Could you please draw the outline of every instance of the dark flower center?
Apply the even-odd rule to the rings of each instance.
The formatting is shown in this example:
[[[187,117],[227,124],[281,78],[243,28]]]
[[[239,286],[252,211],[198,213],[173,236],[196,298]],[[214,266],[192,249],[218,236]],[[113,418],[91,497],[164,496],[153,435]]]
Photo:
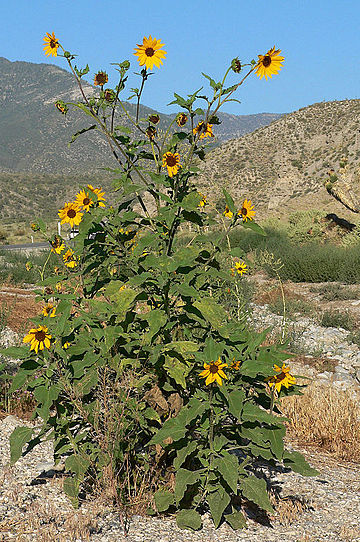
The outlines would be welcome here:
[[[213,363],[210,366],[209,370],[211,374],[215,374],[218,373],[219,369],[218,366]]]
[[[145,52],[146,56],[151,57],[155,54],[155,52],[153,48],[151,47],[147,47],[149,48],[146,48]]]
[[[241,214],[243,215],[247,215],[248,211],[246,207],[243,207],[241,210]]]
[[[76,211],[73,209],[69,209],[67,212],[67,216],[70,218],[74,218],[76,215]]]
[[[176,166],[177,165],[177,161],[175,156],[173,155],[168,155],[166,158],[166,160],[167,166],[172,167]]]
[[[270,65],[272,61],[270,56],[269,55],[265,55],[267,56],[264,56],[263,61],[262,60],[263,65],[265,68],[270,66]]]
[[[46,336],[45,332],[41,330],[38,330],[35,334],[35,339],[40,342],[44,341],[44,340]]]
[[[83,201],[83,205],[86,206],[90,204],[91,202],[91,200],[87,197],[85,197]]]
[[[56,48],[57,46],[57,40],[51,39],[49,43],[51,49],[52,48]]]

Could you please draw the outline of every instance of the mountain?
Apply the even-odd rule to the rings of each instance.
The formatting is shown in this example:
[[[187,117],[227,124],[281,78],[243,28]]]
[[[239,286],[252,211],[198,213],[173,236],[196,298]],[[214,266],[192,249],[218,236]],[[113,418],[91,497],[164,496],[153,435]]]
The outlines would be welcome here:
[[[78,111],[71,111],[66,117],[60,114],[54,106],[55,100],[76,101],[82,97],[72,75],[64,69],[48,64],[36,64],[22,61],[12,62],[0,56],[0,172],[35,172],[39,174],[74,174],[88,172],[103,166],[116,166],[116,162],[111,158],[105,141],[94,131],[78,139],[68,149],[68,143],[74,133],[91,123],[85,115]],[[222,123],[214,128],[220,142],[243,135],[257,128],[268,124],[282,115],[265,113],[254,115],[233,115],[222,113],[219,116]],[[168,125],[174,116],[161,113],[162,125]],[[95,88],[84,81],[85,92],[90,95],[95,92]],[[147,117],[153,110],[143,105],[140,116]],[[131,126],[124,113],[117,121],[126,126]],[[126,104],[129,112],[134,113],[135,108],[134,104]]]
[[[340,158],[344,156],[348,158],[350,182],[355,182],[352,175],[360,164],[360,99],[316,103],[307,107],[286,115],[270,124],[242,137],[228,141],[208,154],[199,179],[204,191],[212,194],[214,199],[222,199],[222,186],[228,187],[233,195],[239,200],[246,198],[255,202],[261,216],[267,216],[268,213],[280,215],[285,214],[292,210],[319,207],[334,209],[343,213],[344,208],[329,195],[323,186],[323,180],[327,178],[327,173],[330,168],[338,171]]]

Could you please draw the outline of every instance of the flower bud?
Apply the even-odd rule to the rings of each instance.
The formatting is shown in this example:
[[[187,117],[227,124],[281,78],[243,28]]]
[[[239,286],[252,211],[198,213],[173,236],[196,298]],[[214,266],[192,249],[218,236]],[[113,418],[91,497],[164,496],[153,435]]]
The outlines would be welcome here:
[[[104,98],[107,102],[111,102],[110,103],[114,101],[116,96],[114,91],[111,89],[105,89],[104,92]]]
[[[152,114],[148,116],[148,121],[153,124],[156,125],[160,122],[160,116],[157,114]]]
[[[55,102],[55,106],[62,114],[66,115],[67,111],[68,113],[68,108],[65,103],[61,100],[59,100]]]
[[[153,140],[156,135],[156,130],[153,126],[149,126],[146,130],[146,135],[150,138],[148,139]]]
[[[242,66],[240,61],[237,57],[233,59],[231,63],[231,67],[234,73],[240,73]]]
[[[40,231],[40,227],[39,225],[35,223],[31,223],[30,225],[31,229],[35,232]]]
[[[178,114],[176,118],[176,121],[179,127],[181,127],[185,125],[188,119],[187,115],[186,114],[181,112],[181,113]]]
[[[30,271],[33,267],[33,266],[32,262],[28,261],[27,263],[26,261],[25,267],[27,271]]]

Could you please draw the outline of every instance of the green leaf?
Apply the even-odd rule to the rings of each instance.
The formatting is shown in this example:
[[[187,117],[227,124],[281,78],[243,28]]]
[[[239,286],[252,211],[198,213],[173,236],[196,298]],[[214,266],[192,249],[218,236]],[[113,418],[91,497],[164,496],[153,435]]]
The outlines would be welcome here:
[[[177,472],[176,476],[175,495],[176,502],[178,505],[186,493],[187,486],[195,484],[200,478],[200,471],[190,471],[186,469],[180,468]]]
[[[237,491],[238,475],[238,471],[239,463],[237,457],[223,450],[221,457],[216,458],[214,464],[217,468],[225,481],[234,492],[235,494]]]
[[[175,341],[166,344],[162,346],[161,351],[162,352],[170,351],[172,350],[182,355],[189,353],[197,352],[199,347],[197,343],[192,341]]]
[[[180,385],[182,388],[186,389],[186,378],[190,371],[192,367],[189,367],[176,358],[171,358],[170,356],[166,356],[164,365],[163,366],[164,369],[170,377],[174,379],[176,383]]]
[[[262,509],[270,513],[274,511],[268,496],[266,483],[264,479],[260,478],[251,475],[245,478],[240,478],[240,486],[244,497],[258,505]]]
[[[200,530],[202,524],[202,520],[200,514],[194,510],[188,509],[180,510],[176,516],[177,526],[182,529]]]
[[[78,479],[82,479],[85,473],[90,465],[90,461],[79,455],[74,454],[66,458],[65,465],[66,470],[68,470],[74,473]]]
[[[283,458],[283,462],[286,466],[291,468],[293,471],[303,475],[304,476],[315,476],[320,473],[315,469],[310,466],[302,455],[298,452],[290,452],[286,451]]]
[[[209,494],[207,498],[211,513],[214,523],[215,529],[219,526],[223,516],[223,514],[226,508],[230,503],[231,500],[229,495],[220,484],[217,489]]]
[[[29,373],[20,369],[19,370],[13,378],[12,381],[11,385],[9,389],[9,393],[12,393],[17,390],[21,388],[22,388],[26,381],[29,376]]]
[[[203,316],[216,330],[220,330],[222,326],[226,323],[227,314],[224,308],[220,305],[211,297],[205,297],[198,301],[195,301],[193,305],[200,311]]]
[[[78,136],[83,134],[96,128],[97,125],[95,124],[92,125],[86,128],[84,128],[78,131],[74,134],[73,134],[71,139],[68,144],[69,149],[71,145],[75,140],[76,140]]]
[[[22,450],[25,444],[27,444],[31,440],[33,433],[33,428],[26,427],[16,427],[10,436],[10,460],[12,465],[20,458],[22,454]]]
[[[237,211],[234,201],[230,194],[227,192],[225,188],[223,188],[223,192],[225,199],[227,205],[230,211],[235,215],[236,215]]]
[[[156,508],[158,512],[163,512],[167,510],[170,506],[174,504],[174,494],[167,490],[158,490],[154,495],[155,502]]]
[[[283,457],[284,449],[284,438],[286,431],[285,427],[283,425],[282,427],[269,429],[262,429],[265,438],[269,441],[271,450],[276,458],[280,461]]]
[[[156,333],[166,324],[167,320],[167,315],[163,310],[159,309],[153,309],[147,313],[140,316],[140,317],[148,322],[149,326],[149,331],[143,336],[144,344],[149,344]]]
[[[12,346],[4,349],[0,349],[0,354],[1,354],[12,359],[23,359],[30,356],[29,346],[24,346],[16,347]]]
[[[244,406],[245,394],[242,390],[234,390],[229,394],[228,398],[229,410],[232,415],[240,421],[242,421],[242,411]]]
[[[74,507],[77,508],[78,506],[79,483],[77,479],[72,477],[67,477],[69,478],[65,478],[63,485],[63,489],[66,495],[68,495]]]
[[[225,519],[234,530],[237,530],[242,529],[246,527],[246,519],[242,512],[236,510],[229,514],[225,515]]]
[[[250,402],[246,402],[243,407],[242,418],[245,421],[264,422],[277,425],[279,421],[286,419],[282,417],[276,417],[266,412],[265,410],[261,409],[256,405]]]
[[[245,228],[251,229],[253,231],[258,234],[263,236],[267,236],[267,234],[256,222],[252,221],[246,221],[248,222],[243,222],[242,225]]]
[[[175,441],[179,440],[185,436],[186,432],[186,428],[182,421],[179,420],[177,416],[176,418],[171,418],[165,421],[161,429],[154,435],[148,445],[155,444],[160,444],[166,439],[170,437]]]
[[[177,471],[181,466],[187,457],[193,453],[197,448],[198,447],[198,443],[194,440],[190,441],[188,445],[178,450],[176,458],[174,460],[173,465],[175,470]]]

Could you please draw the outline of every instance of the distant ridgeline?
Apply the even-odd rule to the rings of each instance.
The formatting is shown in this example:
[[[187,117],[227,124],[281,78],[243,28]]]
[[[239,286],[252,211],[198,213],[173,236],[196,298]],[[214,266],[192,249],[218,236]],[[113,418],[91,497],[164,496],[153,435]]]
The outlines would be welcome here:
[[[90,124],[89,118],[79,112],[70,111],[66,118],[53,106],[56,100],[72,101],[80,99],[79,91],[70,73],[54,65],[23,62],[11,62],[0,56],[0,171],[11,172],[35,172],[43,174],[75,174],[87,172],[94,174],[98,168],[117,165],[111,160],[105,142],[93,131],[85,137],[79,137],[68,149],[68,143],[76,131]],[[278,114],[234,115],[224,113],[219,115],[222,123],[213,128],[219,143],[226,140],[239,137],[271,122],[282,116]],[[161,118],[160,130],[171,122],[173,115],[160,114]],[[146,118],[153,110],[144,106],[141,110],[140,117]],[[116,122],[127,126],[131,126],[125,115]],[[90,94],[96,91],[90,84],[85,84],[85,90]],[[136,107],[132,104],[126,104],[130,112]]]

